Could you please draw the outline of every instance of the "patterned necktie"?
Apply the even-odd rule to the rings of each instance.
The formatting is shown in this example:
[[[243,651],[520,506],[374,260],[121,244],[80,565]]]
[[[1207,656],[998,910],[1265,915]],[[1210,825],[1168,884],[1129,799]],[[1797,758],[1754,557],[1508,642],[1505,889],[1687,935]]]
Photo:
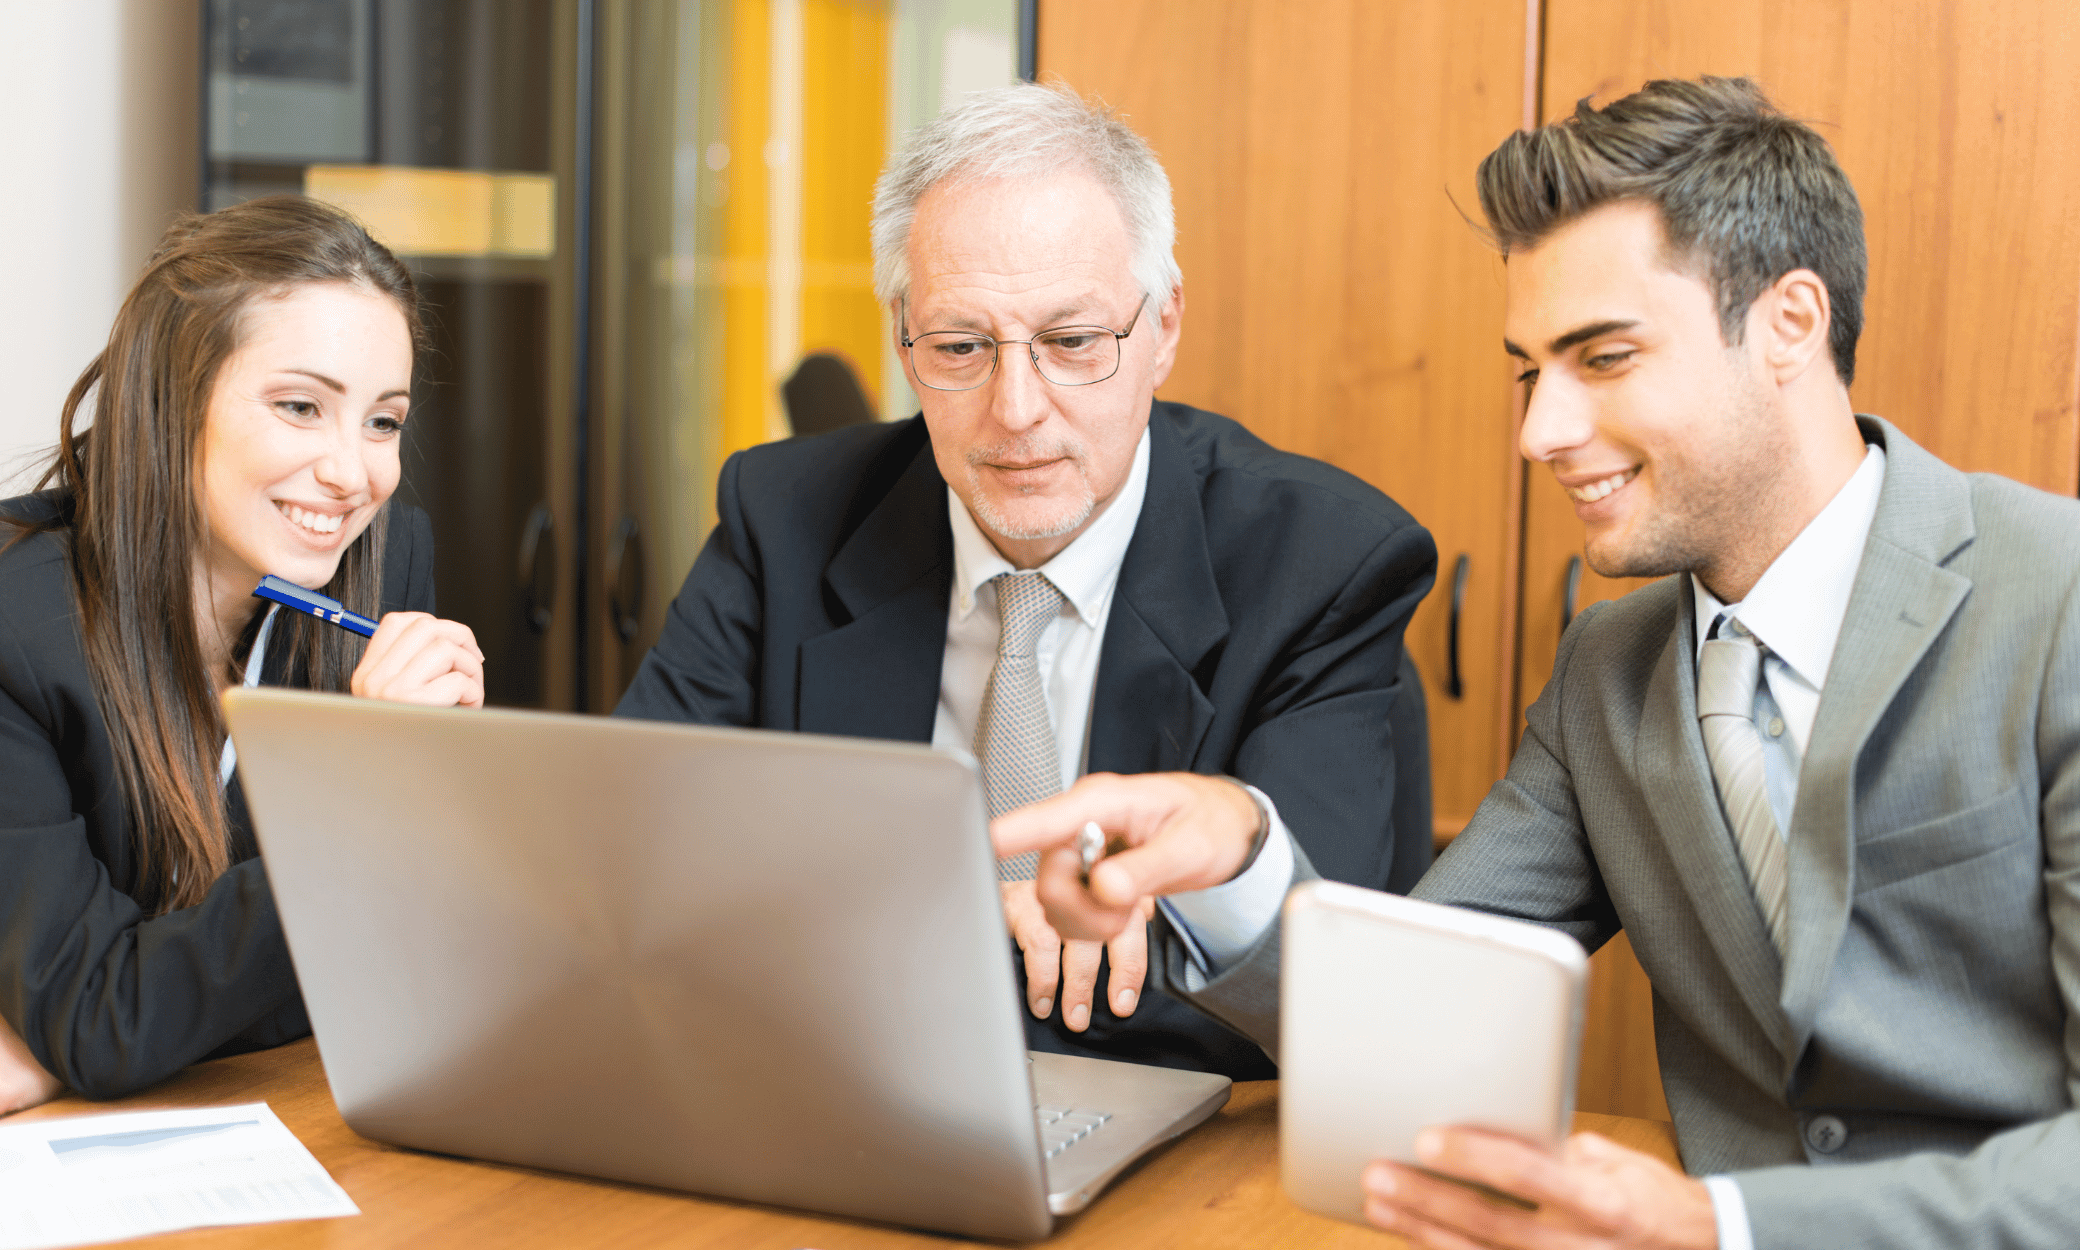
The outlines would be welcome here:
[[[983,697],[976,727],[974,752],[981,764],[988,814],[992,819],[1010,810],[1052,796],[1061,790],[1061,765],[1036,656],[1037,643],[1046,626],[1058,616],[1065,597],[1040,573],[1005,573],[993,578],[1001,630],[996,663]],[[1024,881],[1035,877],[1038,853],[1026,853],[998,862],[1000,881]]]
[[[1781,956],[1787,948],[1788,902],[1788,853],[1769,803],[1762,741],[1752,718],[1762,658],[1756,641],[1738,621],[1727,621],[1729,637],[1715,637],[1704,644],[1699,664],[1697,701],[1703,740],[1724,808],[1772,940]]]

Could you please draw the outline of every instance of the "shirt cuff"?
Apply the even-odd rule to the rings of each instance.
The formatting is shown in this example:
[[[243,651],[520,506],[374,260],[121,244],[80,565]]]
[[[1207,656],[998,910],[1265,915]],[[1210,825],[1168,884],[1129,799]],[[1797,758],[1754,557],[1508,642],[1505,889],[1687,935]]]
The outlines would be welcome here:
[[[1729,1175],[1715,1175],[1704,1178],[1713,1205],[1719,1250],[1755,1250],[1742,1193],[1736,1181]]]
[[[1292,881],[1295,860],[1290,835],[1271,800],[1253,786],[1247,788],[1262,803],[1271,823],[1264,844],[1251,864],[1229,881],[1207,889],[1173,895],[1161,901],[1165,911],[1208,977],[1218,976],[1225,966],[1251,949],[1276,920]]]

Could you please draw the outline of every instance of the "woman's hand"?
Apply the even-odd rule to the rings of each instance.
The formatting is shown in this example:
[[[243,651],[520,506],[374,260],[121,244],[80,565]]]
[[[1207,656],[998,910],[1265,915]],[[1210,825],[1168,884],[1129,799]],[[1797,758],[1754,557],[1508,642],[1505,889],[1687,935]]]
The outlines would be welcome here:
[[[484,699],[483,670],[484,656],[467,625],[418,612],[394,612],[384,616],[350,682],[354,696],[433,706],[481,706]]]
[[[26,1109],[50,1100],[63,1090],[63,1084],[43,1069],[20,1037],[4,1018],[0,1018],[0,1116]]]

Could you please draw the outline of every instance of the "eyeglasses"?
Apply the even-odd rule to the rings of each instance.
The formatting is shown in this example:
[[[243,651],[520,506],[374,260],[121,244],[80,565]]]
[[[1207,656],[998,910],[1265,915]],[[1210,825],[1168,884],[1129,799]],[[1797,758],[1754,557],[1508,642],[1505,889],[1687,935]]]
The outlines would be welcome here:
[[[1083,386],[1105,381],[1117,372],[1121,361],[1120,341],[1130,336],[1148,299],[1145,294],[1126,328],[1117,330],[1095,325],[1076,325],[1049,329],[1028,340],[999,340],[969,331],[934,331],[911,338],[907,331],[907,304],[903,305],[902,345],[911,352],[911,365],[919,383],[932,389],[957,392],[975,389],[988,382],[995,372],[1002,345],[1026,345],[1039,376],[1057,386]]]

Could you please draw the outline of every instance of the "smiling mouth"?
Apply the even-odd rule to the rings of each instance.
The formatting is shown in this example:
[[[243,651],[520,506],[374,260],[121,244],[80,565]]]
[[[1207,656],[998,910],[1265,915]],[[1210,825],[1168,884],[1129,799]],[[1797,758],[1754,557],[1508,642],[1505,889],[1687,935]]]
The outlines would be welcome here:
[[[1636,466],[1579,487],[1565,488],[1570,498],[1579,503],[1593,503],[1601,500],[1628,483],[1637,476],[1640,469]]]
[[[313,513],[291,504],[275,500],[278,511],[293,524],[316,536],[324,536],[338,532],[344,521],[344,515],[335,516]]]

